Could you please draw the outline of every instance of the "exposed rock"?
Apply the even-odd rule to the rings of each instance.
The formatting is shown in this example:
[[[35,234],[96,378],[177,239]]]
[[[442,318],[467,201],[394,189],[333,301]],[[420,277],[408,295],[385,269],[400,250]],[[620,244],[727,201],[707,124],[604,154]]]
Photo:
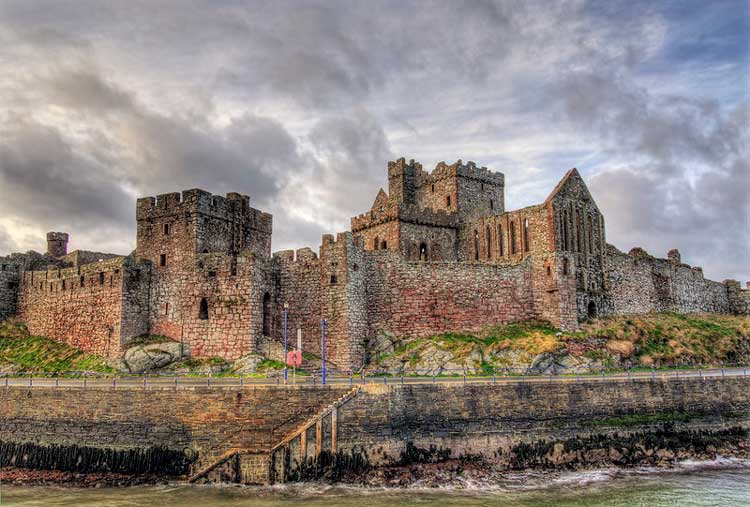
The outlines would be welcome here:
[[[155,370],[166,366],[173,362],[177,361],[190,354],[185,345],[178,342],[161,342],[163,343],[141,344],[127,349],[124,355],[123,360],[126,370],[132,373],[137,373]]]
[[[258,354],[253,353],[242,357],[233,363],[233,369],[235,373],[242,374],[249,374],[256,373],[260,364],[264,361],[264,357]]]
[[[545,375],[550,374],[565,374],[578,373],[582,374],[591,373],[595,373],[601,370],[601,362],[592,359],[585,356],[573,356],[565,352],[545,352],[534,357],[528,370],[528,373]]]

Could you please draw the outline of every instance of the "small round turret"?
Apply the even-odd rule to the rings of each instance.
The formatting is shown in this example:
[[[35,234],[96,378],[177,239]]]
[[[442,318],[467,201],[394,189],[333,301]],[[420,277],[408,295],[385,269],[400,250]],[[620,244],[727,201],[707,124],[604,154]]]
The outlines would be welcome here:
[[[47,232],[47,254],[54,257],[61,257],[67,255],[67,246],[69,238],[69,234],[62,232]]]

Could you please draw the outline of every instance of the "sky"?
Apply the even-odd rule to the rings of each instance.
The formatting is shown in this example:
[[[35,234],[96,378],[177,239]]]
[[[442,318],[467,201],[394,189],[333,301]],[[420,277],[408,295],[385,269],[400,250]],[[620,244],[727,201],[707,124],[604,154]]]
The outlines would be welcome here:
[[[440,161],[470,160],[505,174],[507,210],[542,202],[568,169],[579,168],[605,218],[608,241],[624,252],[637,245],[662,258],[670,248],[680,248],[683,262],[703,267],[707,278],[750,280],[750,2],[745,1],[456,1],[189,1],[90,1],[0,0],[0,253],[45,249],[44,233],[54,230],[71,233],[70,247],[127,254],[135,248],[135,198],[197,187],[222,195],[233,190],[250,196],[252,206],[274,214],[273,250],[320,245],[321,234],[347,230],[350,217],[369,209],[379,188],[386,187],[387,160],[416,158],[429,170]]]

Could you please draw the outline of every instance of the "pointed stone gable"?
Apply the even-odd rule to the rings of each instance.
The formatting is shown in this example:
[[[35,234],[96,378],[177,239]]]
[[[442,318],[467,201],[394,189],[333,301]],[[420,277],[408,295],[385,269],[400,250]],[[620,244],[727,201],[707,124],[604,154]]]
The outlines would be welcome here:
[[[381,188],[378,193],[374,202],[370,210],[378,210],[382,207],[385,208],[389,204],[389,200],[388,196],[385,191]]]
[[[579,200],[589,200],[598,209],[598,207],[585,183],[576,168],[571,168],[558,183],[544,202],[548,203],[557,197],[567,197]]]

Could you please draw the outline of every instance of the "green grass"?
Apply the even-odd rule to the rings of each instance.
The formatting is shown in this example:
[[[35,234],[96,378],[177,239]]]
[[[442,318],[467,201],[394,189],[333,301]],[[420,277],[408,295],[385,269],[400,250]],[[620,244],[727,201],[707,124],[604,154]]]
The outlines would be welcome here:
[[[71,346],[43,337],[31,336],[22,324],[6,321],[0,325],[0,365],[9,365],[19,372],[42,372],[47,373],[73,371],[88,371],[110,373],[116,371],[105,364],[105,359],[97,355],[89,354]]]
[[[750,318],[729,315],[656,313],[652,314],[606,317],[583,323],[578,332],[562,332],[544,321],[530,321],[490,327],[476,333],[446,333],[414,339],[405,337],[392,353],[375,358],[375,366],[384,363],[403,362],[413,367],[420,362],[424,352],[433,347],[452,353],[454,362],[465,362],[480,351],[482,360],[473,365],[490,374],[493,368],[502,368],[508,351],[528,358],[544,352],[563,352],[578,349],[583,356],[599,362],[608,370],[613,370],[617,363],[616,357],[644,367],[674,367],[684,364],[713,365],[735,363],[747,363],[750,359]]]

